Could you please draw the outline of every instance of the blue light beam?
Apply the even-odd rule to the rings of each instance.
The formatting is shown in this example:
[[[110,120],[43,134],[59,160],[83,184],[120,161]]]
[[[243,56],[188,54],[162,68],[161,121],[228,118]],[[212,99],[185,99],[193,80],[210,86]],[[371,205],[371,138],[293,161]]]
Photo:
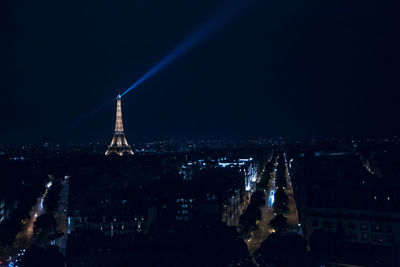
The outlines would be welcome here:
[[[106,102],[105,102],[97,107],[91,111],[76,119],[67,125],[67,128],[74,128],[78,127],[81,123],[88,119],[92,117],[105,108],[112,103],[116,102],[114,97],[113,99],[111,99]]]
[[[197,45],[223,26],[241,11],[247,8],[252,1],[246,0],[233,0],[229,1],[229,5],[221,9],[212,16],[210,20],[203,24],[196,32],[191,35],[182,43],[168,54],[160,61],[155,65],[138,80],[125,91],[121,94],[121,98],[123,96],[165,67]]]

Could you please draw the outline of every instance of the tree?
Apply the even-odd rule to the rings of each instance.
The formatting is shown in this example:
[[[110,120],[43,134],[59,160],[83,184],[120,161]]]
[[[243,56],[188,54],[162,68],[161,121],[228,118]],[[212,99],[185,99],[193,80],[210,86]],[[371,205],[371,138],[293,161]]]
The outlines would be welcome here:
[[[276,192],[275,193],[275,201],[273,206],[274,210],[275,213],[280,214],[286,213],[288,210],[288,198],[285,192],[282,188],[278,188]]]
[[[44,215],[39,216],[34,224],[34,231],[37,232],[49,232],[53,230],[55,230],[56,225],[56,221],[53,215],[48,214],[44,214]]]
[[[285,217],[281,214],[278,215],[274,217],[276,218],[274,218],[270,221],[269,225],[276,230],[283,230],[288,227],[287,221]]]
[[[268,181],[269,183],[268,178],[267,180],[264,176],[264,174],[260,180],[260,182],[256,184],[256,190],[259,191],[263,191],[268,189]]]
[[[270,234],[266,240],[262,244],[259,250],[255,251],[255,258],[257,262],[260,266],[285,266],[289,267],[306,266],[310,266],[308,260],[308,256],[306,248],[306,241],[300,236],[296,234],[292,233],[280,233],[279,232]]]
[[[236,262],[248,256],[248,252],[247,247],[243,240],[238,235],[237,230],[233,227],[228,227],[222,224],[218,224],[211,227],[211,228],[208,234],[207,232],[208,238],[204,240],[214,240],[209,245],[203,247],[203,252],[209,261],[204,264],[201,264],[201,266],[210,266],[213,262],[217,266],[227,266],[233,262]],[[192,261],[191,261],[189,265],[193,265]]]
[[[278,170],[276,181],[276,185],[278,188],[282,188],[287,186],[286,179],[284,171],[283,172]]]
[[[242,215],[239,220],[239,231],[242,237],[247,238],[249,237],[250,233],[251,232],[256,230],[258,226],[258,221],[261,220],[261,210],[256,205],[250,204]]]
[[[263,191],[257,191],[253,193],[251,197],[251,201],[252,205],[254,205],[258,207],[262,207],[265,206],[266,202],[265,201],[265,195]]]

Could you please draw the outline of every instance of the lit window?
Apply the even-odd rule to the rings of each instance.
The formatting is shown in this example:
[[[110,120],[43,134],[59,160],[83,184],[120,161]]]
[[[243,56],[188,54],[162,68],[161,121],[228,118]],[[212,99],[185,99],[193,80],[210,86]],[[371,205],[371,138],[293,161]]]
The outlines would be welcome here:
[[[366,231],[367,229],[367,224],[366,223],[362,223],[360,226],[360,228],[362,231]]]

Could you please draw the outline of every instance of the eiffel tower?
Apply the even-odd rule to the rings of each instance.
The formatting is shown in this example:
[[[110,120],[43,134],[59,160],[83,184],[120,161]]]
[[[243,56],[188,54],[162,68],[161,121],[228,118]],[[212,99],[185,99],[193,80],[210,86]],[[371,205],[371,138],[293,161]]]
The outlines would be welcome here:
[[[106,150],[105,155],[110,155],[111,153],[115,153],[121,156],[122,156],[126,153],[132,155],[133,155],[133,150],[132,152],[131,148],[126,139],[123,127],[122,115],[121,102],[121,95],[118,95],[116,99],[117,101],[116,120],[115,127],[115,131],[111,143],[108,147],[107,152]]]

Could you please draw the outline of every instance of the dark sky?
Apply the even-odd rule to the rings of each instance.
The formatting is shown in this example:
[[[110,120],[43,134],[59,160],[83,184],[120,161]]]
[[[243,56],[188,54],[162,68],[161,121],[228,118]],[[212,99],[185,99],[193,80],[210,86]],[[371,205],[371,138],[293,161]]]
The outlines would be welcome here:
[[[400,44],[396,1],[344,0],[332,1],[308,0],[269,1],[261,0],[229,22],[221,29],[123,98],[124,125],[129,143],[170,138],[189,138],[308,137],[396,135],[400,131],[399,76]],[[128,87],[211,16],[220,6],[230,1],[205,0],[197,1],[179,0],[83,1],[67,0],[27,1],[3,0],[0,5],[1,39],[1,122],[0,143],[41,143],[48,141],[56,143],[110,141],[113,133],[115,113],[114,102],[88,119],[83,119],[85,115]]]

